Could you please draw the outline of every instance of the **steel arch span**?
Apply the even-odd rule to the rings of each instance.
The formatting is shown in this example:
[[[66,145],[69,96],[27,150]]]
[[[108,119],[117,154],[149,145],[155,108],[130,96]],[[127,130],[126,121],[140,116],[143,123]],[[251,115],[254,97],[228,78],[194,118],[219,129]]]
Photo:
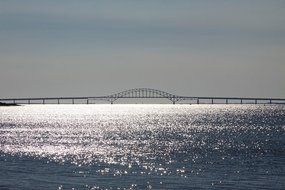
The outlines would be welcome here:
[[[176,95],[163,91],[155,89],[149,88],[133,88],[135,89],[131,89],[119,92],[111,95],[99,97],[90,98],[90,99],[97,100],[103,100],[108,101],[112,103],[117,100],[120,99],[140,98],[164,98],[169,100],[174,104],[179,101],[184,100],[194,99],[196,98],[185,97]]]

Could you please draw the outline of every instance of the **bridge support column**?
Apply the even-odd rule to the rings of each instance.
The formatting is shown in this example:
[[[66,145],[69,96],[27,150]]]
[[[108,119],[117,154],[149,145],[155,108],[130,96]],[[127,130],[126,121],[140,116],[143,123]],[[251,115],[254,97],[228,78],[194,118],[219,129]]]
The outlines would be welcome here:
[[[45,99],[44,100],[43,98],[42,103],[45,104]]]
[[[226,99],[226,104],[228,104],[228,99]]]
[[[199,102],[199,98],[197,98],[197,104],[201,103]]]
[[[29,104],[31,104],[31,100],[29,98],[28,103]]]
[[[58,98],[57,100],[57,104],[60,104],[60,100]]]
[[[257,99],[255,99],[255,104],[257,104]]]
[[[270,98],[269,103],[270,104],[272,104],[272,100]]]
[[[72,104],[74,104],[74,99],[72,99]]]
[[[89,104],[89,101],[88,98],[86,103]]]
[[[243,104],[243,100],[241,98],[240,103],[241,104]]]
[[[211,104],[214,104],[214,99],[211,99]]]
[[[13,104],[16,104],[16,100],[13,100]]]

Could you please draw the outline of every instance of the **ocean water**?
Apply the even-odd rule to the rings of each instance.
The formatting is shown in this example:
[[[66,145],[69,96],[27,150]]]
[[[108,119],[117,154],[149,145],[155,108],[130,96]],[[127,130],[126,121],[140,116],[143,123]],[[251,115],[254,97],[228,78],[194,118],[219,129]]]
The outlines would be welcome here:
[[[30,105],[17,107],[0,107],[0,190],[6,190],[60,189],[285,189],[285,106],[279,105],[116,105]]]

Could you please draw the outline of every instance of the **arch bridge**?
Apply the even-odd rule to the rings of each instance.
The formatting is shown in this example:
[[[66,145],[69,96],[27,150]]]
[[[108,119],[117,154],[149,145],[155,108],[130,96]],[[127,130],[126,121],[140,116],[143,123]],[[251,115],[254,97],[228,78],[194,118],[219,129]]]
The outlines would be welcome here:
[[[93,100],[97,100],[110,102],[112,104],[119,99],[145,98],[154,99],[162,98],[167,99],[174,104],[181,101],[186,100],[190,100],[192,105],[192,103],[198,104],[202,103],[211,104],[285,104],[285,99],[277,98],[258,98],[236,97],[204,97],[182,96],[176,95],[163,91],[155,89],[147,88],[133,88],[135,89],[130,89],[113,94],[104,96],[82,97],[55,97],[33,98],[12,98],[0,99],[0,105],[4,103],[12,105],[15,104],[40,104],[38,103],[45,104],[52,102],[50,101],[60,104],[64,102],[68,101],[72,104],[78,103],[79,100],[84,101],[88,104]]]
[[[155,89],[147,88],[133,88],[135,89],[131,89],[127,90],[117,93],[103,97],[92,97],[88,99],[91,100],[102,100],[109,101],[112,105],[116,100],[120,99],[124,99],[141,98],[147,98],[151,99],[160,98],[164,98],[169,100],[174,104],[177,102],[184,100],[190,100],[197,99],[193,97],[189,97],[179,96],[163,91]]]

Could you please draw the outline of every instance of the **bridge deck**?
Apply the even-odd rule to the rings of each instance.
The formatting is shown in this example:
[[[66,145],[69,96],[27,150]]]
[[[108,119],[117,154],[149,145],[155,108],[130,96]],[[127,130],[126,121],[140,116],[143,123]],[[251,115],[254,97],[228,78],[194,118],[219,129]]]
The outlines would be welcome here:
[[[48,101],[56,100],[59,105],[63,100],[70,100],[73,104],[78,103],[74,100],[80,100],[84,101],[88,104],[92,100],[98,100],[110,102],[112,105],[114,101],[120,99],[141,99],[139,98],[148,99],[159,99],[164,98],[169,100],[174,104],[178,102],[186,101],[190,101],[191,104],[195,103],[197,104],[204,103],[215,104],[219,103],[230,104],[237,103],[242,104],[246,103],[247,104],[285,104],[285,98],[264,98],[242,97],[208,97],[186,96],[181,96],[175,95],[162,91],[154,89],[144,88],[139,88],[135,89],[131,89],[114,94],[106,96],[101,96],[79,97],[49,97],[27,98],[8,98],[0,99],[0,102],[11,102],[21,104],[29,104],[38,103],[35,101],[39,101],[44,104]]]
[[[240,97],[191,97],[181,96],[177,97],[169,97],[168,99],[174,98],[177,99],[181,99],[174,102],[174,103],[184,101],[192,101],[189,103],[194,104],[202,104],[200,103],[207,104],[261,104],[285,104],[285,99],[277,98],[262,98]],[[69,100],[74,104],[76,103],[75,100],[79,100],[84,101],[89,104],[91,100],[97,101],[95,100],[98,100],[105,101],[114,103],[112,98],[114,97],[105,96],[102,96],[98,97],[46,97],[40,98],[42,97],[36,98],[12,98],[0,99],[0,102],[10,102],[22,104],[31,104],[35,103],[39,101],[44,104],[49,103],[46,101],[57,101],[58,104],[65,100]],[[146,99],[161,99],[165,97],[135,97],[127,96],[125,97],[116,97],[116,99],[141,99],[139,98]]]

